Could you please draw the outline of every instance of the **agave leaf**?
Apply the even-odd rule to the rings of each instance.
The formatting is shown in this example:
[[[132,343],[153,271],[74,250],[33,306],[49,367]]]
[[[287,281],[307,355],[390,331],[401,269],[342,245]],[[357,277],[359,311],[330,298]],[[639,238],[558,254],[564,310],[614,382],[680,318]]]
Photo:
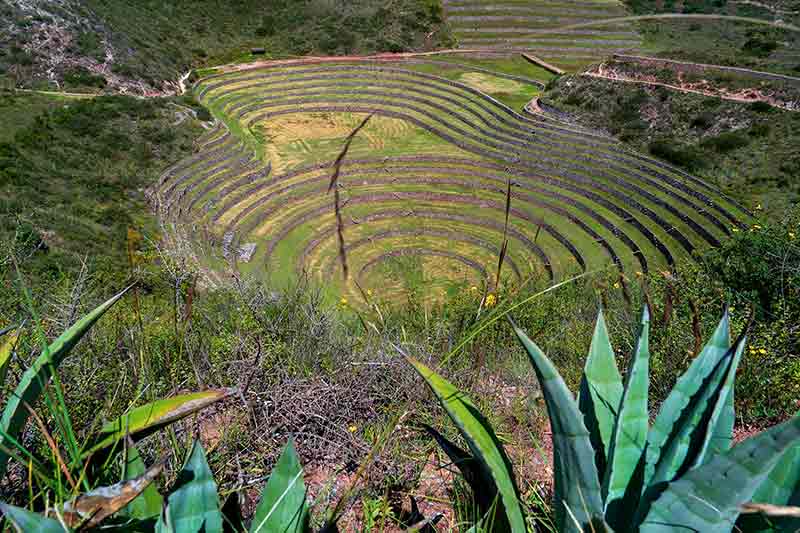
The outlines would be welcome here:
[[[163,499],[154,483],[150,483],[138,496],[128,503],[126,507],[120,511],[120,514],[141,520],[155,518],[160,514],[163,504]],[[136,447],[130,438],[126,440],[126,455],[123,467],[123,480],[132,480],[144,474],[147,469]]]
[[[195,533],[201,531],[222,531],[222,518],[216,484],[207,462],[203,448],[199,441],[195,440],[189,455],[168,498],[168,504],[156,525],[156,531],[173,531],[181,533]]]
[[[244,524],[238,493],[234,492],[228,496],[222,506],[223,528],[223,533],[241,533],[246,531],[247,529]]]
[[[12,330],[4,335],[0,341],[0,385],[4,385],[12,354],[19,337],[19,332]]]
[[[702,436],[702,440],[694,458],[694,467],[700,466],[709,460],[713,455],[724,452],[730,449],[733,438],[733,427],[735,416],[732,405],[734,392],[734,383],[737,371],[746,343],[746,337],[742,336],[731,350],[732,354],[725,378],[722,384],[712,411],[708,419],[708,430]]]
[[[14,392],[9,398],[0,420],[0,426],[3,434],[15,438],[27,421],[29,413],[24,404],[34,405],[51,377],[51,372],[56,369],[72,349],[100,317],[126,293],[129,287],[110,299],[82,318],[69,328],[50,344],[46,350],[38,356],[31,367],[26,370]],[[7,463],[9,456],[2,450],[7,448],[12,444],[0,437],[0,478],[5,474]]]
[[[631,515],[630,510],[636,508],[641,490],[641,479],[648,428],[649,352],[649,332],[650,318],[646,305],[641,317],[641,329],[635,353],[632,358],[626,378],[623,397],[612,435],[607,468],[604,476],[603,491],[605,499],[606,519],[616,529],[623,529],[622,520]]]
[[[553,364],[541,350],[512,322],[515,333],[527,352],[534,368],[544,396],[550,420],[554,455],[554,502],[556,517],[556,527],[559,532],[579,532],[596,518],[603,516],[603,509],[600,484],[589,433],[585,426],[576,401]]]
[[[662,533],[678,531],[701,531],[705,533],[727,533],[731,531],[739,513],[739,506],[751,500],[753,495],[788,449],[800,443],[800,416],[794,418],[744,441],[723,454],[713,456],[707,463],[688,472],[678,480],[671,482],[652,505],[640,529],[640,533]]]
[[[450,441],[430,426],[424,425],[425,428],[434,438],[453,464],[457,467],[471,489],[477,505],[482,512],[486,513],[496,500],[497,487],[491,474],[482,463]]]
[[[58,521],[51,519],[39,514],[33,513],[25,509],[13,506],[0,502],[0,510],[13,525],[18,533],[63,533],[66,531]]]
[[[170,510],[170,506],[166,504],[163,508],[155,525],[154,530],[155,533],[177,533],[175,528],[171,521]]]
[[[698,400],[698,396],[704,393],[703,388],[712,389],[721,381],[724,373],[718,372],[716,377],[711,375],[720,368],[719,364],[726,355],[730,347],[729,316],[726,310],[712,337],[684,374],[680,378],[662,405],[648,436],[647,456],[645,470],[645,486],[656,482],[669,481],[671,477],[680,467],[685,458],[677,448],[668,460],[663,456],[668,445],[681,440],[687,448],[691,434],[700,418],[700,412],[707,406]],[[657,467],[661,468],[659,475],[654,479]]]
[[[616,363],[614,351],[609,339],[607,328],[602,310],[600,309],[580,385],[578,405],[584,417],[584,422],[590,434],[590,439],[596,455],[595,459],[598,472],[604,471],[611,443],[611,437],[617,413],[623,393],[623,382]]]
[[[520,505],[519,493],[511,464],[489,423],[468,397],[446,380],[419,361],[409,358],[410,362],[427,383],[458,428],[468,445],[472,456],[482,463],[484,469],[490,473],[500,495],[502,511],[498,511],[497,518],[507,520],[508,529],[513,533],[525,533],[526,529],[524,514]]]
[[[206,391],[179,395],[145,404],[114,420],[105,424],[100,430],[92,445],[83,453],[84,457],[115,444],[128,436],[137,440],[155,432],[162,428],[230,396],[235,391],[231,389],[211,389]]]
[[[780,460],[759,487],[751,499],[752,503],[767,503],[782,506],[800,506],[800,443],[784,453]],[[769,522],[760,514],[741,515],[736,525],[743,531],[752,532],[772,531],[776,529],[769,524],[774,524],[781,531],[795,531],[800,530],[800,519],[787,517],[770,517]]]
[[[154,479],[163,471],[163,463],[152,466],[140,475],[107,487],[101,487],[80,495],[65,503],[59,512],[66,524],[70,527],[76,527],[80,526],[88,528],[97,526],[107,518],[116,513],[138,497],[146,488],[151,487]]]
[[[306,491],[302,475],[303,470],[291,439],[287,444],[283,452],[271,474],[263,492],[250,528],[250,533],[301,533],[307,531],[309,517],[306,499]]]

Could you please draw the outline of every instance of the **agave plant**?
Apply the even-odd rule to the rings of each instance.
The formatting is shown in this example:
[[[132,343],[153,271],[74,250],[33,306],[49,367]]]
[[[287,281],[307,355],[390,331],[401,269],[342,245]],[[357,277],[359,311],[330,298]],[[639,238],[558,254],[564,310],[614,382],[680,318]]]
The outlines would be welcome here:
[[[44,533],[68,531],[72,528],[88,529],[102,524],[103,530],[152,531],[160,533],[177,533],[218,532],[222,531],[260,533],[305,533],[310,531],[308,507],[300,462],[291,441],[287,444],[264,489],[249,529],[245,527],[235,493],[221,505],[218,490],[200,441],[195,441],[178,476],[165,501],[153,483],[161,468],[161,464],[147,469],[133,445],[128,445],[122,482],[110,487],[103,487],[77,497],[42,514],[33,513],[24,509],[1,503],[0,508],[17,530],[22,532],[33,531]]]
[[[94,489],[91,474],[99,472],[99,477],[103,477],[103,468],[125,447],[124,442],[140,439],[231,395],[234,391],[230,389],[217,389],[178,395],[142,405],[107,423],[80,443],[74,431],[57,374],[58,367],[71,353],[80,340],[103,315],[125,295],[127,288],[79,320],[51,343],[43,342],[42,351],[22,376],[14,390],[5,401],[0,419],[0,477],[5,474],[9,458],[19,462],[48,494],[50,501],[65,502],[60,508],[63,525],[80,524],[84,527],[99,522],[123,506],[149,485],[160,471],[160,466],[139,473],[125,482],[109,487]],[[19,436],[31,417],[35,419],[50,448],[50,461],[39,457],[20,442]],[[9,363],[22,332],[20,328],[9,328],[0,334],[0,376],[5,380]],[[54,420],[60,438],[53,438],[34,408],[41,399]],[[15,516],[13,508],[5,505],[6,516]],[[64,443],[64,450],[59,449],[57,442]],[[24,515],[16,513],[24,522]]]
[[[651,427],[649,420],[648,400],[649,370],[649,315],[646,307],[641,316],[641,329],[636,348],[629,361],[624,382],[619,372],[602,313],[598,317],[577,399],[568,388],[552,362],[512,321],[515,333],[528,354],[542,390],[551,425],[554,460],[554,512],[558,532],[607,531],[653,533],[683,531],[720,533],[734,530],[743,504],[754,501],[783,505],[800,497],[800,417],[795,417],[732,447],[734,380],[746,341],[744,335],[731,344],[727,311],[712,336],[668,395]],[[464,474],[485,517],[475,530],[526,532],[526,519],[512,465],[488,421],[464,394],[421,362],[409,360],[427,382],[468,444],[469,451],[460,449],[437,432],[429,429],[445,452]],[[762,521],[757,528],[770,527]]]

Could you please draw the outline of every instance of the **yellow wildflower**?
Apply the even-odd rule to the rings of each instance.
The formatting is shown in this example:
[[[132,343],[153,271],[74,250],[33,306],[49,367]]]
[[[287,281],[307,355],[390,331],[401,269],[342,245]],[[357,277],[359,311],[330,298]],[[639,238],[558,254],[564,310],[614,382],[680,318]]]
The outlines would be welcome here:
[[[755,208],[757,210],[761,210],[763,209],[761,204],[757,204]]]
[[[470,286],[470,291],[475,292],[479,291],[478,290],[477,286],[472,286],[471,288]]]
[[[761,348],[760,350],[759,348],[759,353],[763,355],[765,355],[767,354],[767,350],[763,348]]]
[[[635,273],[637,277],[640,277],[644,274],[640,271],[636,271]]]
[[[796,238],[796,234],[793,232],[789,232],[788,235],[790,239],[794,240]]]
[[[490,294],[486,296],[485,305],[487,308],[495,305],[497,300],[495,295],[494,294]]]
[[[732,231],[735,233],[740,231],[739,228],[735,227],[731,229],[733,230]]]
[[[367,293],[368,296],[372,296],[373,295],[373,291],[371,289],[367,289],[366,293]]]
[[[347,305],[348,301],[347,298],[343,297],[342,297],[340,301],[340,304],[343,305]]]
[[[757,224],[754,224],[753,227],[753,229],[761,229],[761,226]]]
[[[357,427],[354,425],[350,425],[348,428],[348,429],[351,433],[355,433],[357,431]]]
[[[613,288],[618,289],[620,288],[620,284],[619,282],[615,282],[613,286]]]

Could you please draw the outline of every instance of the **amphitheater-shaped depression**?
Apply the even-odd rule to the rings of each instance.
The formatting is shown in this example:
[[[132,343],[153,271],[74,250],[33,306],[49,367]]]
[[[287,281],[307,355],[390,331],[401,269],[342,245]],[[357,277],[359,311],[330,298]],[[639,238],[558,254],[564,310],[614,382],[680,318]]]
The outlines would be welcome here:
[[[554,280],[586,269],[613,268],[629,273],[665,267],[701,248],[715,245],[748,215],[744,209],[704,182],[656,159],[630,151],[602,133],[584,129],[555,112],[523,112],[500,102],[513,91],[536,94],[537,81],[433,60],[318,62],[304,60],[211,75],[195,84],[196,95],[219,121],[198,143],[196,154],[165,171],[156,187],[162,215],[185,230],[203,251],[208,265],[233,264],[240,270],[284,283],[306,274],[322,282],[331,295],[357,298],[356,280],[364,290],[394,299],[417,285],[431,294],[492,282],[503,237],[507,186],[511,182],[511,206],[508,230],[509,247],[502,277],[521,281],[534,277]],[[333,164],[346,138],[368,113],[374,116],[354,140],[339,176],[340,202],[350,280],[342,281],[333,194],[327,192]]]

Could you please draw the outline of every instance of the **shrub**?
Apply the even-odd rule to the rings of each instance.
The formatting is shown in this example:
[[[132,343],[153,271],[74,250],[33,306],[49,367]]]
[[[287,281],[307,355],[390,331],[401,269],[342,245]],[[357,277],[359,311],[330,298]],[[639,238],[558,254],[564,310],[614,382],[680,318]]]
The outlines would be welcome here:
[[[703,129],[703,130],[707,129],[713,125],[715,121],[715,114],[710,112],[703,112],[692,119],[691,126]]]
[[[76,67],[65,72],[63,78],[65,85],[76,87],[89,87],[104,88],[107,84],[106,80],[103,76],[95,74],[81,67]]]
[[[775,40],[763,35],[754,35],[746,41],[742,47],[742,50],[746,53],[758,57],[768,57],[772,52],[778,48],[778,42]]]
[[[748,131],[748,135],[755,137],[765,137],[769,135],[771,128],[768,123],[756,123],[751,126]]]
[[[768,102],[764,101],[756,101],[749,104],[750,110],[761,113],[772,112],[773,108]]]
[[[679,143],[673,139],[660,138],[651,142],[648,148],[651,154],[674,164],[690,170],[695,170],[704,167],[704,160],[701,152],[695,147]]]
[[[714,137],[706,139],[701,142],[701,146],[709,148],[720,153],[726,153],[736,149],[749,145],[749,139],[745,133],[737,130],[737,131],[724,132]]]
[[[795,213],[785,219],[779,224],[754,224],[748,228],[734,228],[732,238],[726,240],[718,247],[710,250],[703,257],[703,261],[711,276],[722,282],[731,292],[743,297],[753,298],[758,305],[762,314],[770,311],[778,303],[792,304],[800,295],[800,270],[800,247],[797,243],[799,214]],[[799,314],[800,306],[796,306]]]

